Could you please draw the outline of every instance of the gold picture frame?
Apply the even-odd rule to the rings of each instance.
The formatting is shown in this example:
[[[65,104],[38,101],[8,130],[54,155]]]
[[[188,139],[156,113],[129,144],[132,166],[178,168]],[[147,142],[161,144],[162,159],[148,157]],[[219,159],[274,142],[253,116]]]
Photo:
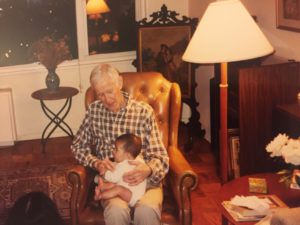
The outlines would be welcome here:
[[[300,32],[300,0],[276,0],[276,24],[277,28],[282,29],[298,32]]]

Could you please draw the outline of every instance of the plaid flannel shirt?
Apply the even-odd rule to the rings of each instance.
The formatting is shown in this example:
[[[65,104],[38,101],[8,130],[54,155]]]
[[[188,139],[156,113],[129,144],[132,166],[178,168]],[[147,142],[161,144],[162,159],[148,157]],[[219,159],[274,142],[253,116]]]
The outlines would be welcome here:
[[[109,158],[113,158],[113,151],[115,147],[115,141],[117,137],[125,133],[132,133],[140,137],[142,141],[142,146],[141,153],[145,161],[152,171],[150,178],[151,183],[157,184],[164,178],[169,168],[169,158],[160,136],[153,109],[148,104],[131,99],[127,93],[122,92],[126,102],[126,106],[122,108],[116,113],[107,110],[100,101],[96,101],[91,104],[86,112],[85,117],[75,137],[71,146],[71,149],[75,157],[82,165],[92,167],[95,161],[99,159]]]

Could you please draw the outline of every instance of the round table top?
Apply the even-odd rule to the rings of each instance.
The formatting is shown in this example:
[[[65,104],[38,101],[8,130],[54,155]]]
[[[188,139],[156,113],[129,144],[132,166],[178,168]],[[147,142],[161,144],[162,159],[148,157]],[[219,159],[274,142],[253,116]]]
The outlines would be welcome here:
[[[241,177],[224,184],[221,188],[219,195],[220,205],[223,201],[227,201],[237,195],[242,195],[246,196],[255,195],[266,195],[262,194],[249,192],[248,178],[252,177],[255,178],[265,178],[267,183],[267,190],[268,190],[267,194],[274,195],[281,199],[284,203],[290,207],[300,207],[300,190],[291,189],[283,183],[279,182],[280,175],[273,173],[263,173],[261,174],[255,174]],[[255,224],[256,222],[235,222],[223,207],[222,207],[222,214],[233,224],[241,224],[246,225]]]
[[[51,91],[47,89],[48,88],[38,90],[32,93],[32,98],[39,100],[56,100],[68,98],[75,96],[79,92],[78,89],[71,87],[59,87],[58,90],[54,91]]]

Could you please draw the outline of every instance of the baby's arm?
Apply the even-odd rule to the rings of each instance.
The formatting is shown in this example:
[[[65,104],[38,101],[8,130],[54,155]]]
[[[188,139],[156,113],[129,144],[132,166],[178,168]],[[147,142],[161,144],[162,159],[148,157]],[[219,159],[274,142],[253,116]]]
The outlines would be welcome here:
[[[116,183],[122,179],[122,176],[124,172],[122,166],[121,168],[120,164],[117,164],[114,170],[112,171],[106,171],[104,176],[105,180],[109,181],[110,182]]]

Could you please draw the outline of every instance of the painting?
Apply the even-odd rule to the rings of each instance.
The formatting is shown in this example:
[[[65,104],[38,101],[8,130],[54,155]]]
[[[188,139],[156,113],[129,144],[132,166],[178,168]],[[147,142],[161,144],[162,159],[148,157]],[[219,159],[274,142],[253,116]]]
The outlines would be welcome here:
[[[300,32],[300,0],[276,0],[276,20],[277,28],[282,29],[284,29],[292,31]]]
[[[181,91],[182,101],[191,109],[191,115],[189,119],[188,128],[191,139],[195,136],[200,137],[204,137],[205,131],[201,126],[200,120],[200,115],[197,109],[198,103],[195,97],[195,90],[196,86],[195,77],[195,70],[199,65],[186,62],[182,60],[182,56],[195,30],[198,23],[198,18],[192,18],[182,15],[181,16],[176,11],[168,10],[167,6],[164,3],[159,11],[150,14],[150,18],[145,18],[137,22],[137,55],[136,60],[133,61],[133,65],[137,67],[137,70],[141,72],[152,71],[160,72],[165,78],[172,82],[175,82],[179,84]]]
[[[138,32],[138,53],[139,62],[138,67],[139,71],[157,71],[162,73],[167,80],[180,84],[182,95],[189,98],[191,94],[191,64],[183,61],[182,56],[188,44],[191,37],[191,27],[187,25],[173,26],[155,27],[148,27],[140,28]]]
[[[184,99],[193,99],[195,82],[194,81],[194,73],[195,65],[182,60],[182,56],[189,42],[198,22],[198,18],[191,18],[184,16],[180,19],[179,14],[175,11],[168,10],[166,5],[162,5],[161,10],[162,11],[154,12],[150,15],[151,19],[149,20],[145,18],[138,22],[137,37],[137,41],[138,45],[137,50],[137,67],[138,71],[157,71],[162,73],[164,77],[170,81],[178,83],[181,89],[181,93]]]

